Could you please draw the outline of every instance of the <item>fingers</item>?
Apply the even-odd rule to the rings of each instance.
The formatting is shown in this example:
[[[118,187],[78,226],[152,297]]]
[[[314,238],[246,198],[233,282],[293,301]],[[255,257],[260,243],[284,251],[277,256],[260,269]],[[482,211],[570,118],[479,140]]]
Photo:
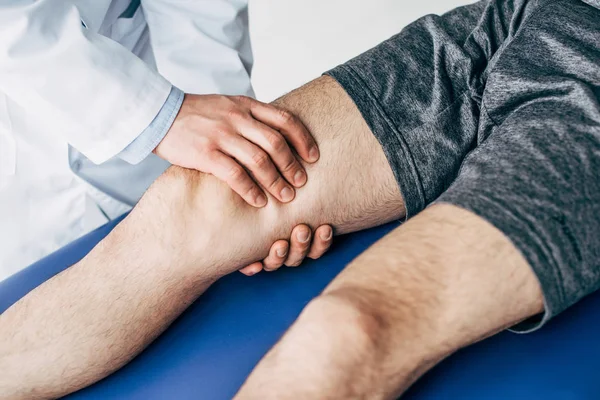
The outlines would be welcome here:
[[[276,270],[282,266],[288,254],[289,246],[288,242],[285,240],[279,240],[273,244],[270,250],[269,254],[263,261],[265,271],[272,271]]]
[[[333,232],[331,226],[327,225],[320,226],[315,232],[314,237],[309,226],[302,224],[295,227],[291,233],[290,244],[288,249],[288,242],[284,240],[280,240],[273,245],[268,257],[263,261],[265,271],[272,271],[277,269],[283,264],[292,267],[299,266],[307,256],[314,259],[320,258],[330,247],[333,239]],[[311,238],[314,240],[311,246]]]
[[[286,139],[282,134],[266,125],[250,117],[241,133],[244,137],[251,141],[266,151],[278,169],[286,180],[293,185],[297,187],[301,187],[306,183],[307,177],[304,169],[290,148]]]
[[[225,182],[249,204],[258,207],[262,207],[266,205],[267,199],[263,192],[242,167],[230,157],[218,151],[210,152],[210,168],[207,172],[211,173]]]
[[[323,225],[318,227],[314,234],[313,242],[311,246],[310,250],[307,256],[313,259],[317,259],[321,257],[324,253],[328,251],[332,243],[333,235],[333,231],[331,226],[327,225]]]
[[[247,276],[251,276],[254,275],[259,272],[263,269],[263,265],[260,261],[249,265],[241,269],[240,268],[240,272]]]
[[[294,189],[281,175],[266,152],[241,136],[232,136],[224,143],[223,150],[235,158],[252,173],[255,180],[259,183],[270,193],[281,202],[288,202],[294,199],[295,193]]]
[[[288,111],[279,108],[273,105],[263,103],[250,98],[250,111],[253,117],[267,125],[278,130],[293,147],[303,160],[307,162],[313,163],[317,161],[319,157],[319,151],[317,145],[312,136],[298,118]]]
[[[330,247],[333,239],[333,231],[331,226],[325,225],[318,227],[314,234],[312,245],[311,244],[311,229],[306,225],[302,224],[295,227],[292,232],[290,240],[291,245],[285,240],[277,240],[271,247],[268,256],[261,262],[254,263],[240,270],[244,274],[250,276],[255,274],[263,269],[266,271],[274,271],[280,268],[283,264],[293,267],[300,265],[307,256],[314,259],[321,257]]]
[[[300,265],[308,253],[310,248],[312,234],[311,229],[306,225],[302,224],[295,227],[292,231],[290,242],[290,247],[289,254],[284,263],[285,265],[293,267]]]

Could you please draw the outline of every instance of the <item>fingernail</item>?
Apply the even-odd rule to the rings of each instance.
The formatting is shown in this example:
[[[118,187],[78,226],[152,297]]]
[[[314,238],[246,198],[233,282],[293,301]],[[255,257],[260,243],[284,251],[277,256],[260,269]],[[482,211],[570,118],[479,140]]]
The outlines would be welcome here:
[[[287,248],[283,247],[285,248],[280,248],[276,250],[276,253],[278,257],[282,258],[286,256],[288,252]]]
[[[262,207],[266,205],[267,201],[266,197],[262,194],[261,194],[257,197],[256,198],[256,204],[258,207]]]
[[[301,232],[297,234],[297,236],[298,240],[302,243],[307,243],[310,237],[310,232],[306,231],[301,231]]]
[[[288,187],[284,187],[280,192],[281,198],[283,202],[287,202],[292,200],[294,196],[292,189]]]
[[[298,186],[299,186],[303,185],[306,181],[306,175],[303,170],[298,170],[294,176],[294,183]]]
[[[319,157],[319,151],[317,147],[315,146],[316,147],[312,147],[309,151],[309,160],[315,162],[313,161],[317,161]]]
[[[329,241],[332,237],[332,230],[330,229],[328,229],[323,232],[321,232],[320,237],[323,241]]]

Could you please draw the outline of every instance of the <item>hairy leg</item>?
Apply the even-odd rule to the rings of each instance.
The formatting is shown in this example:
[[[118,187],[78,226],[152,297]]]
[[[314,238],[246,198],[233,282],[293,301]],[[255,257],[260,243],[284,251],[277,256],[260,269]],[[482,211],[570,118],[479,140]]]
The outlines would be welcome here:
[[[389,234],[360,256],[343,271],[318,298],[308,305],[291,329],[259,364],[238,395],[238,399],[286,399],[311,398],[394,399],[427,370],[455,350],[491,335],[541,311],[543,307],[542,295],[538,282],[529,265],[505,235],[476,215],[451,205],[435,205]]]
[[[597,43],[588,32],[597,31],[600,11],[581,2],[557,0],[540,9],[535,18],[522,18],[518,41],[507,47],[490,74],[483,99],[488,114],[495,118],[482,143],[468,154],[450,188],[441,195],[439,204],[426,209],[361,255],[331,283],[322,295],[311,303],[279,344],[264,358],[239,394],[239,399],[348,398],[396,399],[422,373],[453,351],[544,311],[543,315],[515,328],[528,329],[551,317],[600,287],[598,239],[600,223],[596,199],[600,198],[600,187],[597,177],[600,164],[600,76],[594,67],[600,60]]]
[[[404,208],[398,187],[381,148],[350,99],[334,80],[324,76],[276,101],[280,106],[292,112],[281,118],[300,118],[314,136],[319,145],[321,157],[318,163],[306,166],[309,182],[297,193],[294,203],[283,204],[270,197],[268,205],[260,209],[252,208],[226,186],[211,176],[180,168],[171,168],[149,191],[149,197],[158,199],[165,196],[166,186],[177,195],[185,192],[183,209],[175,209],[160,223],[186,227],[182,231],[186,237],[178,240],[184,241],[191,236],[195,238],[192,254],[202,254],[203,262],[213,265],[216,273],[231,272],[246,262],[266,256],[270,244],[279,239],[288,237],[292,227],[304,222],[313,227],[331,223],[336,235],[378,225],[404,216]],[[162,203],[170,203],[170,199],[158,200]],[[205,249],[212,249],[207,255]]]
[[[320,78],[277,101],[290,112],[280,118],[301,118],[319,144],[321,156],[319,163],[307,166],[308,182],[292,203],[282,204],[271,197],[267,206],[259,210],[250,206],[216,178],[193,171],[173,167],[157,180],[130,215],[82,261],[40,286],[0,316],[0,392],[11,398],[39,398],[58,397],[101,379],[127,362],[147,345],[215,280],[267,255],[270,246],[275,240],[289,237],[290,229],[302,222],[314,227],[330,222],[338,234],[364,228],[402,217],[404,209],[400,194],[383,152],[348,96],[331,78]]]

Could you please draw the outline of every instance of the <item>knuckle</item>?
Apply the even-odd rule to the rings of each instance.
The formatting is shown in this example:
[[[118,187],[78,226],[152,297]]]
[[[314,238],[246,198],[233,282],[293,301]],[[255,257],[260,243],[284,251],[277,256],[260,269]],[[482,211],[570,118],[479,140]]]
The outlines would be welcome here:
[[[234,181],[238,181],[243,179],[244,175],[244,170],[239,166],[234,166],[229,169],[228,174],[229,178],[233,180]]]
[[[283,124],[290,124],[295,122],[295,116],[290,112],[286,110],[280,109],[279,112],[279,117]]]
[[[259,151],[255,152],[252,157],[252,162],[259,168],[261,169],[266,167],[267,166],[268,166],[270,160],[267,154],[263,152]]]
[[[278,174],[275,178],[270,181],[271,182],[267,184],[267,188],[269,191],[273,191],[283,182],[280,176]]]
[[[241,95],[235,95],[231,96],[231,98],[234,102],[239,103],[248,103],[250,100],[251,99],[247,96]]]
[[[235,120],[239,120],[245,118],[246,114],[241,110],[237,107],[231,107],[227,112],[227,117],[230,119]]]
[[[280,135],[276,134],[269,134],[268,139],[269,143],[273,151],[278,152],[282,150],[286,147],[286,142],[284,138]]]
[[[300,169],[298,164],[293,156],[292,156],[288,159],[286,159],[282,167],[281,166],[281,171],[285,173],[289,172],[293,172],[296,170]]]
[[[244,196],[247,197],[251,198],[255,198],[260,194],[258,188],[253,184],[249,183],[248,187],[245,190]]]

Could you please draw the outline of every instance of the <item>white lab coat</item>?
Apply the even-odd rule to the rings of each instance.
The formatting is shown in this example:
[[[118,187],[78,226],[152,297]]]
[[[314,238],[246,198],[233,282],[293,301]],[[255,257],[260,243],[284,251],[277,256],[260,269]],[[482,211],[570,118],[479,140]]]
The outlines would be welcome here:
[[[141,6],[128,15],[134,0],[0,0],[0,279],[85,233],[86,197],[89,193],[105,214],[114,218],[138,199],[141,193],[167,165],[153,155],[137,166],[131,166],[115,157],[150,124],[166,100],[172,84],[189,93],[252,94],[249,75],[252,60],[247,21],[247,0],[141,0]],[[73,173],[72,169],[94,184],[94,189]]]

